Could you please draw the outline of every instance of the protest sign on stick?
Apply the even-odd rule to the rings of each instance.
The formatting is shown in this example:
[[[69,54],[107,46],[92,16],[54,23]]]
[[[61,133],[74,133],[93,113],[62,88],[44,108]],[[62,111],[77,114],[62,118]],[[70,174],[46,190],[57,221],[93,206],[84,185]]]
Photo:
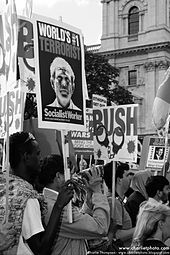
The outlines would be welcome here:
[[[65,180],[70,179],[70,171],[67,160],[69,156],[69,143],[65,141],[68,130],[75,130],[84,131],[86,127],[85,104],[85,87],[84,52],[83,37],[80,30],[62,22],[50,18],[34,15],[33,18],[34,43],[35,63],[35,74],[37,86],[38,128],[44,128],[61,130],[64,166],[65,170]],[[71,202],[68,206],[69,216],[69,222],[72,222]]]
[[[154,171],[160,171],[164,165],[167,160],[169,148],[170,142],[170,138],[165,144],[165,137],[161,136],[163,137],[154,136],[150,136],[148,142],[148,146],[147,144],[148,149],[147,158],[146,167],[151,168],[156,170]],[[147,148],[143,148],[146,150],[147,150]]]
[[[107,162],[112,161],[112,215],[114,218],[115,196],[115,179],[116,165],[116,161],[131,162],[137,162],[137,109],[138,105],[133,105],[123,105],[107,107],[103,107],[93,108],[93,116],[94,138],[94,156],[96,161],[99,159]]]
[[[84,51],[83,38],[80,30],[68,25],[63,22],[40,16],[34,14],[34,39],[35,65],[36,81],[38,85],[37,88],[38,124],[40,128],[45,128],[69,130],[76,130],[85,131],[85,83],[84,60]]]
[[[112,160],[117,161],[132,162],[136,162],[137,158],[137,111],[138,105],[134,104],[130,104],[128,105],[123,105],[107,107],[95,108],[93,110],[93,116],[94,138],[93,136],[94,142],[94,155],[95,159],[107,160],[108,161]]]

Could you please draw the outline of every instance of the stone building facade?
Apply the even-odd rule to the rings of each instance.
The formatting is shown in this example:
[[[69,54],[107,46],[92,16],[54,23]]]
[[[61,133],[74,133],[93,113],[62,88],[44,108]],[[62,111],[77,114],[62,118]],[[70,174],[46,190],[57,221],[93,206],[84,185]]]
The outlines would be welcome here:
[[[163,78],[165,72],[170,64],[170,0],[101,0],[103,12],[102,17],[102,31],[101,44],[97,52],[106,56],[111,64],[120,69],[119,85],[123,86],[130,91],[131,91],[134,96],[135,102],[139,104],[139,109],[138,120],[139,126],[138,131],[138,135],[155,134],[156,130],[152,122],[152,108],[154,99],[158,88]]]

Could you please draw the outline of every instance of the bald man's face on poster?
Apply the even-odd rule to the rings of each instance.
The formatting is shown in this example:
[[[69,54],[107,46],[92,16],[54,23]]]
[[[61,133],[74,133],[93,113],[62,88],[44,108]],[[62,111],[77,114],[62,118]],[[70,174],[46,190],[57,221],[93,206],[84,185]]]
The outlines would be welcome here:
[[[65,67],[59,67],[57,68],[56,68],[53,80],[50,82],[52,82],[52,86],[54,90],[59,103],[62,107],[65,107],[70,104],[69,103],[71,99],[72,95],[74,91],[74,79],[73,74],[71,74],[69,70]]]
[[[47,105],[53,107],[58,107],[60,108],[77,110],[81,111],[74,103],[72,100],[72,96],[74,92],[75,88],[75,76],[72,68],[68,62],[64,59],[59,57],[56,57],[53,61],[50,66],[50,79],[51,85],[55,93],[55,99],[52,104]]]

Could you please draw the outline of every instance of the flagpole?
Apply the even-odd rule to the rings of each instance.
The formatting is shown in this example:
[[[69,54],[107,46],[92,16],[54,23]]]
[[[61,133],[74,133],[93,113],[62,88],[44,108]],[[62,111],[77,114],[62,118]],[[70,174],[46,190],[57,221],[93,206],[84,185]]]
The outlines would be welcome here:
[[[90,153],[90,157],[89,168],[91,168],[92,164],[92,155]]]
[[[80,172],[82,172],[83,168],[83,155],[81,153],[80,164]]]
[[[166,122],[165,129],[165,153],[168,148],[168,132],[170,119],[170,115],[169,115]],[[164,157],[163,171],[162,175],[165,176],[166,176],[166,168],[165,161],[166,163],[166,158]]]
[[[115,206],[115,180],[116,166],[116,162],[114,161],[112,161],[112,210],[111,215],[114,220],[114,218],[115,214],[114,216]]]
[[[6,104],[7,108],[6,113],[6,207],[5,211],[6,211],[5,217],[5,221],[6,223],[8,222],[9,214],[9,209],[8,211],[9,205],[9,91],[7,91],[7,97]]]
[[[67,158],[69,157],[69,146],[66,136],[67,138],[68,132],[65,130],[61,130],[61,134],[62,148],[63,155],[64,167],[64,171],[65,181],[69,180],[70,178],[70,170],[68,166]],[[72,202],[70,201],[67,206],[67,210],[68,222],[71,223],[73,222],[72,215]]]

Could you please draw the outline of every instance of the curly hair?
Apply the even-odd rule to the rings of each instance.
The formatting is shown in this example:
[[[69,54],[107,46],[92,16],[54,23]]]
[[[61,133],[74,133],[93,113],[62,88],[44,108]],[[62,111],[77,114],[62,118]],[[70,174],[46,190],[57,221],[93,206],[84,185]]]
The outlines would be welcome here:
[[[34,147],[31,141],[33,141],[35,140],[34,136],[30,133],[26,132],[17,132],[11,135],[10,134],[9,141],[9,159],[10,165],[13,170],[17,167],[20,162],[22,155],[26,152],[30,153],[33,151]]]
[[[153,198],[156,195],[157,191],[163,191],[163,188],[167,185],[169,185],[169,181],[166,178],[166,177],[159,175],[155,175],[157,176],[151,176],[148,180],[146,184],[146,191],[148,195],[148,196]]]
[[[43,160],[41,168],[41,172],[39,176],[39,180],[40,184],[44,185],[45,187],[48,184],[52,183],[55,177],[57,172],[64,174],[64,165],[62,156],[56,154],[53,154],[46,156]]]

